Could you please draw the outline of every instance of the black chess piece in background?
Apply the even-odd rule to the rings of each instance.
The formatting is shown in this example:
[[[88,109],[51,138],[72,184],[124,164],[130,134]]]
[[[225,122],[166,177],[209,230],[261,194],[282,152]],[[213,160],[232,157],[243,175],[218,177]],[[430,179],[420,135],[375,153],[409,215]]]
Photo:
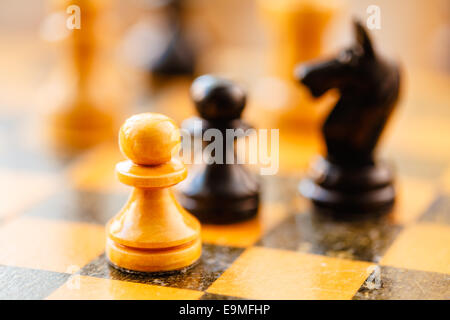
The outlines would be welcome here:
[[[228,224],[250,219],[256,215],[259,207],[259,183],[257,177],[236,161],[235,149],[228,146],[234,146],[235,139],[229,144],[226,140],[226,129],[246,129],[250,127],[240,119],[246,100],[246,94],[243,89],[230,81],[205,74],[194,81],[191,88],[191,94],[197,110],[201,118],[195,118],[201,121],[203,133],[209,129],[215,129],[221,132],[223,139],[222,153],[223,157],[223,163],[210,163],[206,158],[202,164],[192,166],[189,170],[189,176],[178,188],[179,193],[178,197],[179,201],[184,208],[198,217],[202,223],[213,224]],[[226,154],[233,159],[233,164],[226,164]],[[202,143],[205,148],[208,143]],[[193,123],[187,120],[188,125]]]
[[[354,22],[356,40],[354,45],[344,50],[333,60],[301,65],[295,71],[296,78],[310,90],[313,96],[318,97],[331,88],[338,88],[341,97],[327,118],[322,128],[327,150],[326,158],[322,158],[312,165],[311,176],[301,182],[300,190],[303,195],[312,200],[314,204],[340,212],[350,212],[348,213],[383,211],[391,207],[395,198],[395,190],[393,184],[393,172],[390,166],[376,159],[374,152],[382,132],[398,100],[400,87],[400,73],[397,65],[384,59],[375,52],[367,32],[360,23]]]
[[[184,22],[184,13],[186,10],[185,5],[182,0],[167,0],[165,5],[166,17],[169,25],[170,33],[170,38],[165,49],[157,60],[153,62],[150,68],[151,73],[156,76],[192,76],[195,68],[195,55],[193,47],[186,37]]]

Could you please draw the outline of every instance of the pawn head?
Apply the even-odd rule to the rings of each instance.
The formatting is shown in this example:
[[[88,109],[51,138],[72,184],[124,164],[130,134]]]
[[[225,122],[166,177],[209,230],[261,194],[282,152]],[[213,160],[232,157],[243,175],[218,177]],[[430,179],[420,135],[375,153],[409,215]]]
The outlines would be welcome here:
[[[121,152],[129,159],[136,164],[141,165],[159,165],[170,161],[173,155],[178,149],[180,145],[180,134],[179,129],[173,120],[164,115],[156,113],[141,113],[128,118],[122,126],[119,133],[119,144]]]
[[[240,118],[246,102],[246,93],[241,87],[228,80],[210,75],[206,75],[196,78],[191,87],[191,96],[195,104],[197,110],[201,117],[209,121],[228,121]]]

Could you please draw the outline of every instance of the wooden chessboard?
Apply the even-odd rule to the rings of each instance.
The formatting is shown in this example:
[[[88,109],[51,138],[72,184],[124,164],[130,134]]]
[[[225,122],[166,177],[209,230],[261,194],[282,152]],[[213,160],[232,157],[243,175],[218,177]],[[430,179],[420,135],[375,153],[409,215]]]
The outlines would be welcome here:
[[[425,74],[410,84],[409,91],[392,122],[383,147],[383,155],[395,162],[398,173],[398,200],[392,213],[386,216],[357,221],[339,221],[313,213],[307,201],[301,199],[297,191],[297,184],[315,150],[315,143],[293,135],[285,135],[281,131],[280,170],[279,175],[263,177],[262,209],[257,219],[230,226],[203,226],[203,254],[198,264],[184,272],[161,276],[128,274],[116,270],[107,264],[104,254],[105,235],[103,226],[125,203],[129,190],[114,179],[114,164],[122,158],[116,144],[104,144],[72,160],[58,161],[44,150],[30,123],[32,112],[15,112],[3,107],[0,118],[0,189],[3,196],[0,205],[0,299],[306,299],[450,299],[450,148],[450,124],[449,97],[444,88],[448,88],[449,79]]]

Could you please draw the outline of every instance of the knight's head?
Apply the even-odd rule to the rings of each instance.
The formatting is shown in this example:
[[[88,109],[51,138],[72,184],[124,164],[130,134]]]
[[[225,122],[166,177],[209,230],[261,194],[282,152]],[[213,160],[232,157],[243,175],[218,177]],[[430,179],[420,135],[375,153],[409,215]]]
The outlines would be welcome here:
[[[341,51],[336,57],[330,60],[300,64],[295,71],[295,78],[309,88],[314,97],[319,97],[331,88],[344,89],[350,86],[360,86],[364,84],[368,73],[366,71],[373,67],[376,60],[376,56],[372,46],[372,43],[365,28],[357,21],[354,21],[355,43],[350,47]]]

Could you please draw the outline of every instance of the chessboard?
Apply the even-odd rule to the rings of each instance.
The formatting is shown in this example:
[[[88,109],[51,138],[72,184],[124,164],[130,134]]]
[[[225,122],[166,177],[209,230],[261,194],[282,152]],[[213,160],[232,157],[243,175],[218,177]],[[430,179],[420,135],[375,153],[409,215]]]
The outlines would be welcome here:
[[[415,72],[383,142],[382,155],[395,163],[397,172],[396,187],[399,195],[394,208],[388,215],[346,221],[315,213],[309,203],[299,195],[298,185],[311,159],[321,147],[319,138],[280,131],[280,169],[277,175],[262,177],[262,204],[257,218],[237,224],[221,226],[202,225],[203,252],[200,261],[188,270],[161,275],[152,275],[125,273],[110,266],[105,257],[105,224],[124,204],[130,191],[115,179],[114,165],[123,158],[116,143],[105,143],[71,159],[58,159],[46,150],[32,124],[36,114],[30,109],[2,106],[0,118],[0,189],[3,196],[0,205],[0,299],[345,299],[450,299],[450,148],[450,121],[448,88],[449,78],[428,72]]]

